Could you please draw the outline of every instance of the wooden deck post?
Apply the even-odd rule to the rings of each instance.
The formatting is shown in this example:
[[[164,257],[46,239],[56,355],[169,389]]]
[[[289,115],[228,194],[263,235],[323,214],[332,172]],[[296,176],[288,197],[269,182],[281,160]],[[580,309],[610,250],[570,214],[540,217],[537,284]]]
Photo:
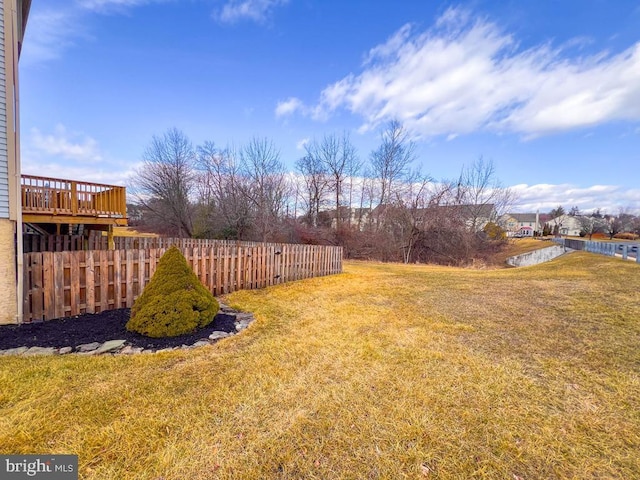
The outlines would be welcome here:
[[[115,250],[114,232],[114,228],[113,225],[109,225],[108,228],[107,234],[108,240],[108,249],[111,250]]]

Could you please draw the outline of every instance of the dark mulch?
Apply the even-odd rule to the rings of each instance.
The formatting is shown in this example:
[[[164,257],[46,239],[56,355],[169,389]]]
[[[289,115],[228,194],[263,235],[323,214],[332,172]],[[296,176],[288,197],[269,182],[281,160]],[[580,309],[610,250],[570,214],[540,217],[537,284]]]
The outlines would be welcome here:
[[[191,345],[202,339],[206,339],[214,331],[235,332],[235,316],[219,313],[210,325],[191,334],[168,338],[151,338],[127,331],[125,325],[129,318],[130,309],[119,309],[105,311],[98,314],[88,314],[29,324],[0,326],[0,350],[25,346],[29,347],[34,346],[62,348],[68,346],[72,347],[93,342],[104,342],[110,340],[126,340],[130,345],[147,349],[159,349],[177,347],[184,345]]]

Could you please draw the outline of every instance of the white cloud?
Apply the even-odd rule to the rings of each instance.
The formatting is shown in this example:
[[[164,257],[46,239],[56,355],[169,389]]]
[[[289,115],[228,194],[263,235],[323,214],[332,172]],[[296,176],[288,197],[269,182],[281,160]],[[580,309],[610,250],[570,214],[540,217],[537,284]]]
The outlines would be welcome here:
[[[114,185],[126,185],[140,163],[133,164],[129,161],[115,161],[106,158],[100,149],[97,141],[91,137],[81,132],[73,132],[62,125],[57,125],[52,133],[43,133],[35,128],[31,129],[30,134],[24,136],[21,149],[22,173],[55,178],[62,178]]]
[[[220,21],[226,23],[234,23],[241,20],[251,20],[260,23],[265,21],[276,7],[287,4],[289,0],[229,0],[215,16]]]
[[[301,102],[293,104],[279,104],[281,116],[298,112],[316,119],[325,119],[340,109],[345,109],[363,118],[362,132],[393,118],[403,121],[408,128],[423,136],[453,136],[477,131],[512,132],[531,137],[596,125],[618,120],[640,122],[640,42],[619,54],[601,53],[593,56],[569,57],[567,45],[555,49],[545,43],[526,50],[520,49],[515,38],[490,21],[472,17],[467,10],[450,9],[438,19],[433,27],[423,32],[415,32],[413,26],[405,25],[384,43],[373,48],[367,54],[360,73],[352,73],[323,89],[315,106],[306,106]]]
[[[308,145],[310,141],[310,138],[307,137],[300,140],[296,143],[296,149],[299,150],[304,150],[306,145]]]
[[[624,189],[618,186],[608,185],[595,185],[587,187],[580,187],[569,184],[540,184],[534,185],[521,184],[510,187],[519,200],[512,210],[523,212],[534,212],[539,209],[541,213],[546,213],[559,205],[563,206],[567,211],[575,205],[582,211],[589,212],[599,208],[602,212],[617,213],[620,208],[628,208],[633,212],[640,214],[640,189]]]
[[[92,163],[96,163],[103,160],[97,142],[92,138],[81,133],[69,132],[64,125],[57,125],[53,134],[43,134],[36,128],[31,129],[31,134],[27,148],[34,151],[38,154],[50,157],[58,157],[64,159]]]
[[[95,13],[122,13],[133,7],[154,3],[167,3],[176,0],[74,0],[76,1],[57,8],[49,6],[46,2],[35,4],[31,7],[28,29],[26,29],[24,47],[21,57],[21,64],[31,65],[53,60],[60,58],[65,50],[75,44],[78,39],[88,39],[92,38],[88,32],[86,19],[88,14]]]
[[[275,110],[275,114],[276,118],[293,114],[293,113],[304,108],[303,102],[299,99],[295,97],[291,97],[286,100],[278,102]]]
[[[25,40],[20,63],[30,65],[53,60],[59,58],[64,50],[73,45],[77,38],[87,37],[76,15],[70,11],[60,10],[33,11],[29,18],[29,24],[25,34]]]
[[[139,164],[132,165],[127,168],[103,168],[97,169],[89,166],[69,165],[68,163],[50,162],[39,162],[26,159],[22,173],[26,175],[34,175],[52,178],[62,178],[66,179],[111,185],[127,186],[130,182],[130,178],[135,175],[135,169]]]

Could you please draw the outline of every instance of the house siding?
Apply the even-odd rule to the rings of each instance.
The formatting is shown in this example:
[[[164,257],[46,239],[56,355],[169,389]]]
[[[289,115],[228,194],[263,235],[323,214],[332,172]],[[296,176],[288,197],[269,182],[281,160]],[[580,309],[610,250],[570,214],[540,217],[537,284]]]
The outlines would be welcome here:
[[[5,30],[4,21],[0,21],[0,218],[8,219],[10,217],[9,196],[9,175],[8,160],[7,137],[8,132],[7,117],[7,91],[4,38],[5,40]],[[4,19],[4,4],[0,1],[0,19]]]

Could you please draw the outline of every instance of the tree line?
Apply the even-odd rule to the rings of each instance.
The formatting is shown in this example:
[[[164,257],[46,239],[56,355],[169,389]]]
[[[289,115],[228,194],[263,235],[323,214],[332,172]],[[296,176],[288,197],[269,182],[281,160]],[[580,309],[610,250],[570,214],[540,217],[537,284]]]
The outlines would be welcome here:
[[[175,128],[153,138],[143,153],[142,164],[130,181],[129,189],[136,201],[128,207],[130,220],[137,228],[171,236],[340,245],[344,246],[347,257],[410,262],[416,261],[462,264],[491,253],[504,239],[492,226],[513,201],[513,194],[498,181],[493,163],[482,158],[464,167],[456,179],[436,181],[417,167],[416,145],[402,123],[392,120],[381,130],[378,145],[364,158],[358,153],[347,133],[326,134],[305,144],[304,153],[295,163],[295,172],[287,171],[278,149],[270,139],[255,137],[240,147],[220,147],[211,140],[195,147],[183,132]]]

